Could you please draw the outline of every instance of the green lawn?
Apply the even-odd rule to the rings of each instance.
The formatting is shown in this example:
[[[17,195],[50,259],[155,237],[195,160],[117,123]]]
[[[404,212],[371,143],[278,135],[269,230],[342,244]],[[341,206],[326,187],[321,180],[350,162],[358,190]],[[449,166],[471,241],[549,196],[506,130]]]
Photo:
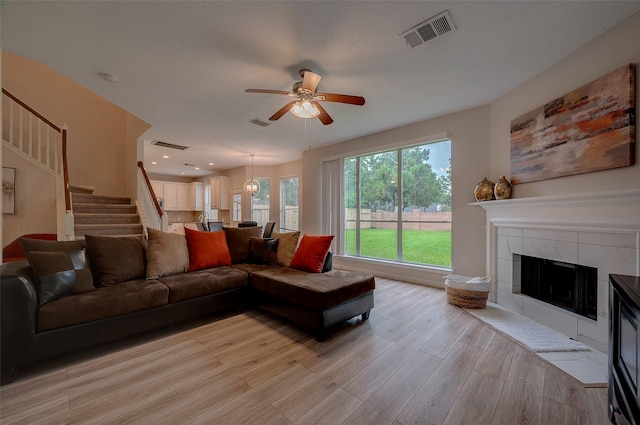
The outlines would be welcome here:
[[[404,230],[403,235],[403,261],[407,262],[448,267],[451,267],[451,231],[432,231]],[[397,233],[395,229],[361,229],[361,245],[360,256],[393,260],[397,260]],[[346,254],[355,254],[355,230],[346,230]]]

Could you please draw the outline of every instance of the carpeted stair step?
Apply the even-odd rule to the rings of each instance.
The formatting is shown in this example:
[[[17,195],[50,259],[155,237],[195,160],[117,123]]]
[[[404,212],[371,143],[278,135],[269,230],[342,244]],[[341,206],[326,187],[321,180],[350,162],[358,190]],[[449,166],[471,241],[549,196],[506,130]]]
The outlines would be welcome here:
[[[140,220],[138,214],[134,213],[129,214],[123,213],[76,213],[74,215],[76,225],[85,224],[139,224]]]
[[[93,194],[95,188],[86,186],[73,185],[69,185],[69,189],[70,193],[74,193],[76,194],[80,193],[85,194]]]
[[[136,205],[114,204],[82,204],[74,204],[73,207],[74,215],[79,214],[137,214]]]
[[[143,228],[141,224],[76,224],[75,229],[75,235],[76,239],[82,238],[87,234],[93,235],[114,236],[135,235],[139,235],[143,233]]]
[[[72,202],[74,207],[79,204],[122,204],[131,205],[131,198],[127,197],[108,196],[100,195],[96,195],[81,193],[72,193]]]

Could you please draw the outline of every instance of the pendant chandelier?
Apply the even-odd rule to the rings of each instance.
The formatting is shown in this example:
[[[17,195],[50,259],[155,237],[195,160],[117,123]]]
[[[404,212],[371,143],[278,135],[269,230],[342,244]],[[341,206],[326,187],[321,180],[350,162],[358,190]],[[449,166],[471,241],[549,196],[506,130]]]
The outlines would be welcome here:
[[[253,197],[255,195],[260,192],[260,185],[258,181],[254,179],[254,170],[253,168],[254,154],[250,154],[251,158],[251,179],[245,181],[244,186],[244,188],[245,192]]]

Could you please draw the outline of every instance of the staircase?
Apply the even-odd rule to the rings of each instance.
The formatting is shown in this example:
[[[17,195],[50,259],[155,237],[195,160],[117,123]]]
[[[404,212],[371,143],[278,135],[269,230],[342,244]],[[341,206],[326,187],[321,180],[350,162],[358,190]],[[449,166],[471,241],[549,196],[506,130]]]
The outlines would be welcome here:
[[[131,204],[131,198],[94,195],[90,193],[82,193],[75,191],[71,194],[75,224],[75,239],[84,239],[85,234],[112,236],[130,236],[143,234],[143,228],[135,205]]]

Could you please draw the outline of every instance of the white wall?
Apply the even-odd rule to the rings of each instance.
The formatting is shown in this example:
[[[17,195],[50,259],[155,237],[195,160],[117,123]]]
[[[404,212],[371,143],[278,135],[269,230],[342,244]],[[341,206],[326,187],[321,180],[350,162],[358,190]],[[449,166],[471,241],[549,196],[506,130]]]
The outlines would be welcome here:
[[[15,153],[10,148],[2,147],[2,164],[6,167],[16,168],[15,202],[16,214],[2,214],[3,230],[3,244],[8,244],[23,234],[36,233],[56,233],[56,178],[51,174]],[[34,198],[35,192],[41,195]]]
[[[639,71],[640,53],[640,12],[632,16],[601,36],[596,38],[551,67],[494,102],[490,106],[490,176],[496,178],[501,174],[509,175],[510,167],[510,124],[511,120],[629,63],[636,63],[636,94],[640,85]],[[599,192],[615,189],[628,189],[640,187],[640,167],[638,159],[638,148],[636,142],[636,165],[627,167],[516,185],[513,189],[513,196],[518,198],[560,194]],[[636,100],[636,135],[638,132],[640,118],[638,100]]]
[[[304,232],[317,234],[321,233],[321,162],[326,159],[358,153],[368,150],[385,149],[392,145],[415,143],[432,140],[431,138],[446,135],[451,138],[452,160],[452,268],[454,273],[475,276],[484,274],[485,266],[485,255],[484,210],[467,204],[474,201],[473,189],[485,176],[489,177],[489,152],[487,148],[489,144],[489,107],[481,107],[393,129],[326,147],[314,149],[304,153],[302,162],[303,178],[302,220],[301,227]],[[422,267],[408,266],[399,267],[382,264],[362,263],[361,261],[336,258],[335,264],[342,267],[373,272],[379,276],[400,278],[409,281],[442,287],[443,283],[442,275],[448,273]]]

